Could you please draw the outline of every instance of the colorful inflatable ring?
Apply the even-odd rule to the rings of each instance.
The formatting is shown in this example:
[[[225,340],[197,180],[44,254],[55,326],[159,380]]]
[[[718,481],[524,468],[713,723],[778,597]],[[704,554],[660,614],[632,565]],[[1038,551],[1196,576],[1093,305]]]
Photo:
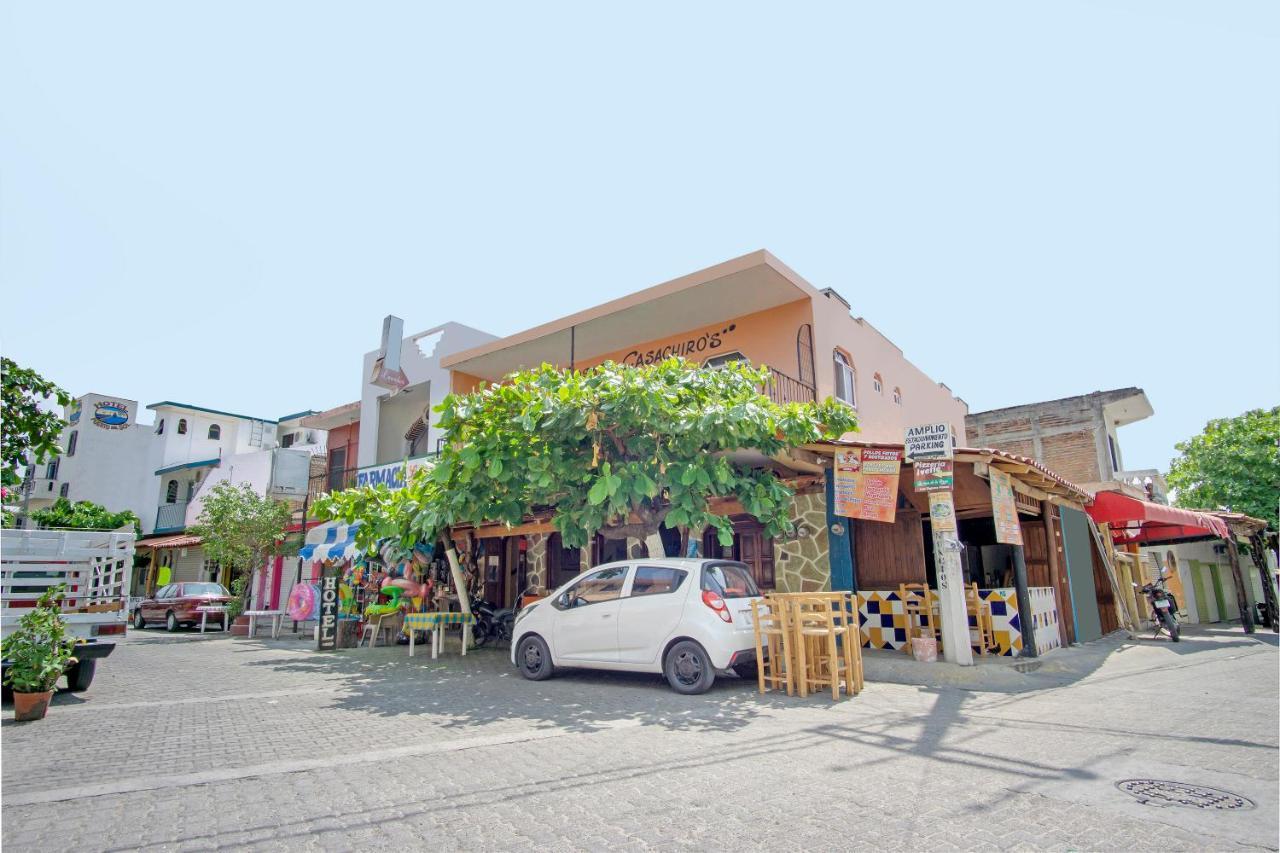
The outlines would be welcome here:
[[[295,585],[290,592],[287,604],[287,612],[291,619],[298,621],[309,621],[317,618],[320,595],[318,585],[307,583],[301,583]]]

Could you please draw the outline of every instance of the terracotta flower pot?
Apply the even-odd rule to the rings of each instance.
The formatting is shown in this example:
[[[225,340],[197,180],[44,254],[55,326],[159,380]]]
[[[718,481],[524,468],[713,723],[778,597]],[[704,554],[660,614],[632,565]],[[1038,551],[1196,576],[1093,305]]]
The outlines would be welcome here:
[[[49,691],[34,693],[23,693],[14,691],[14,700],[15,720],[20,722],[40,720],[44,717],[47,711],[53,692]]]

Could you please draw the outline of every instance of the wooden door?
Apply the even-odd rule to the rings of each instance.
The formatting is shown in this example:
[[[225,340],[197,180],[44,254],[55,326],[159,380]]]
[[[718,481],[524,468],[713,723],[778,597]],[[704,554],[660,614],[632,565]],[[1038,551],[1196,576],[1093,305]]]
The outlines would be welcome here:
[[[737,553],[737,559],[750,567],[757,586],[763,590],[771,590],[775,588],[774,556],[773,540],[765,535],[763,527],[756,520],[735,525],[735,549]]]
[[[484,598],[496,607],[501,608],[505,599],[506,591],[506,552],[504,538],[490,538],[482,540],[482,568],[484,580]]]

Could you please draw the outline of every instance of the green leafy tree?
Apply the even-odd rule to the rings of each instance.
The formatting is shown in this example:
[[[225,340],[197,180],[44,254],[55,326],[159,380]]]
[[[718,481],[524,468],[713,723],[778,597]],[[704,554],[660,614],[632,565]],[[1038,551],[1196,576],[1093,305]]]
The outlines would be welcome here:
[[[214,485],[205,499],[197,523],[186,531],[203,539],[202,547],[206,557],[229,569],[234,579],[246,580],[250,571],[278,552],[291,517],[290,507],[284,502],[259,495],[246,483],[236,485],[224,481]],[[241,589],[242,600],[248,588],[247,582]]]
[[[39,464],[59,454],[61,450],[57,443],[65,423],[58,414],[39,409],[39,404],[50,397],[61,406],[68,405],[72,399],[67,392],[30,369],[21,367],[11,359],[4,357],[0,359],[3,417],[0,428],[0,485],[13,486],[21,481],[20,473],[30,461]]]
[[[1175,446],[1181,455],[1172,461],[1167,482],[1176,492],[1175,501],[1181,507],[1215,509],[1243,513],[1266,521],[1273,532],[1278,526],[1277,502],[1280,497],[1280,406],[1269,410],[1257,409],[1233,418],[1216,419],[1209,422],[1202,433]]]
[[[569,371],[547,366],[510,375],[505,384],[486,387],[472,394],[448,396],[438,409],[446,446],[433,467],[419,471],[403,489],[392,492],[383,487],[349,490],[322,498],[317,508],[326,517],[363,522],[359,537],[362,546],[384,536],[399,536],[404,547],[432,539],[450,525],[488,521],[516,524],[533,514],[548,513],[567,547],[583,547],[597,531],[606,538],[646,538],[665,526],[687,532],[712,526],[724,545],[733,542],[731,521],[712,511],[712,498],[735,499],[774,536],[787,531],[792,490],[772,473],[764,461],[799,445],[856,430],[855,413],[839,402],[778,405],[760,392],[769,379],[769,370],[736,362],[711,370],[675,358],[636,368],[610,362],[585,371]]]
[[[89,501],[78,501],[73,503],[65,498],[58,498],[53,505],[44,509],[33,511],[30,516],[40,527],[103,530],[115,530],[127,526],[133,526],[136,535],[141,535],[141,527],[138,517],[131,511],[111,512],[103,506]]]

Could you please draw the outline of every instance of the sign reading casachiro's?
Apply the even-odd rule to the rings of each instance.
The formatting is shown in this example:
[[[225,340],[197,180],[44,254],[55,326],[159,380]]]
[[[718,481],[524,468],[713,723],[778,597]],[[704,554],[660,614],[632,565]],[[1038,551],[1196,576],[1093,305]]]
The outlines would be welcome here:
[[[633,366],[652,364],[673,356],[679,356],[699,361],[698,354],[718,349],[724,344],[723,338],[736,330],[736,323],[731,323],[727,326],[718,330],[702,332],[685,340],[679,340],[645,351],[634,350],[626,354],[621,360],[625,364]]]

